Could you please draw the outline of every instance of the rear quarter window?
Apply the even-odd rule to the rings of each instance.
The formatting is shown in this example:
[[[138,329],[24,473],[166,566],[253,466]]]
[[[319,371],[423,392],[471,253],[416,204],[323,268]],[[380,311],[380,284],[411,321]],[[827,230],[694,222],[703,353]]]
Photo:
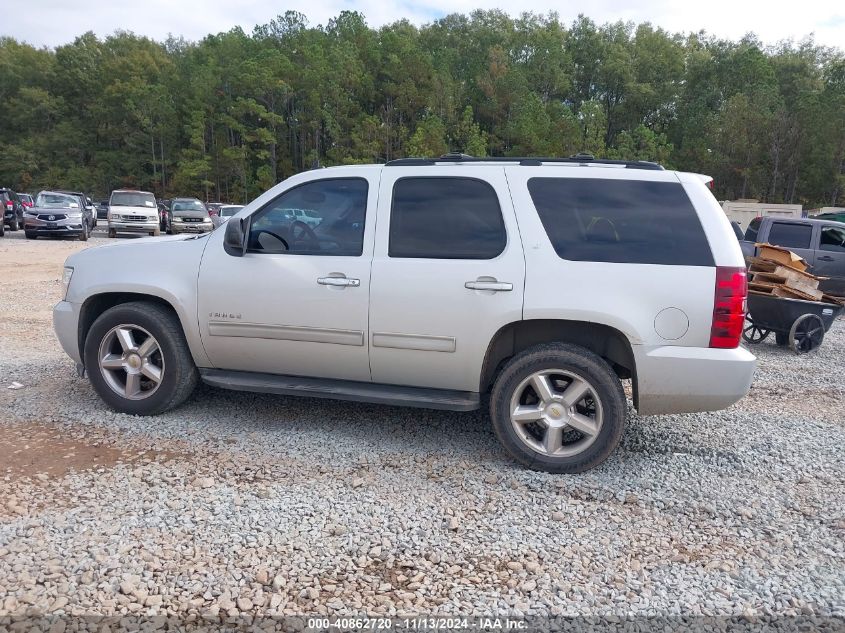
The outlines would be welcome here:
[[[563,259],[579,261],[697,266],[713,266],[714,262],[706,236],[693,206],[680,183],[584,178],[533,178],[528,181],[528,189],[545,230],[557,254]]]

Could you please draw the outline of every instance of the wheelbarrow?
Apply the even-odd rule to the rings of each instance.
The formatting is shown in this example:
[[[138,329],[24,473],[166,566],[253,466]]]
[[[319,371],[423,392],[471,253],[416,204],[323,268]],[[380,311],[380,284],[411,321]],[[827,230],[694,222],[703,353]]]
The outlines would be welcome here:
[[[761,294],[751,292],[747,298],[748,311],[742,337],[748,344],[759,344],[774,331],[777,345],[788,346],[798,355],[815,350],[822,344],[825,334],[845,307],[841,305]]]

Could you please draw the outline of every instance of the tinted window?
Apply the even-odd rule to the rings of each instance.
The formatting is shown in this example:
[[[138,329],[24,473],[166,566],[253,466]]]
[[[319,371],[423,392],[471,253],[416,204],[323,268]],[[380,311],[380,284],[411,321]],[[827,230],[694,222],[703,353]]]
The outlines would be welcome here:
[[[531,178],[528,183],[528,189],[550,241],[560,257],[568,260],[601,262],[712,266],[713,260],[706,237],[693,206],[679,183],[599,179],[559,178]]]
[[[360,256],[363,251],[363,238],[367,203],[368,183],[363,178],[318,180],[301,185],[284,193],[253,215],[250,226],[249,249],[253,252],[348,256]]]
[[[812,225],[793,223],[773,222],[770,228],[768,239],[767,241],[771,244],[787,248],[792,248],[805,249],[810,248],[812,232]]]
[[[830,226],[825,226],[821,228],[820,246],[820,250],[840,252],[845,252],[845,228]]]
[[[493,188],[487,182],[466,178],[402,178],[394,186],[389,237],[389,257],[398,258],[459,259],[493,259],[505,249],[507,238],[498,198]]]
[[[745,233],[745,239],[748,241],[756,242],[762,218],[758,217],[752,220],[749,225]]]

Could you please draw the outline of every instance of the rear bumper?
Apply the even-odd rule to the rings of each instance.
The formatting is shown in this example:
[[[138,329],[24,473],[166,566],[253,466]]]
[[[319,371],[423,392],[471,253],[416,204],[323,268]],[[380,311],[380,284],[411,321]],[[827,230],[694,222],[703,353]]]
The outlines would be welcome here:
[[[756,358],[744,348],[728,349],[665,346],[657,347],[634,346],[637,380],[637,410],[642,415],[713,411],[726,408],[744,397],[749,391],[756,366]]]
[[[53,308],[53,323],[55,333],[64,351],[78,364],[82,364],[81,354],[79,349],[78,332],[79,315],[81,306],[67,301],[61,301]]]

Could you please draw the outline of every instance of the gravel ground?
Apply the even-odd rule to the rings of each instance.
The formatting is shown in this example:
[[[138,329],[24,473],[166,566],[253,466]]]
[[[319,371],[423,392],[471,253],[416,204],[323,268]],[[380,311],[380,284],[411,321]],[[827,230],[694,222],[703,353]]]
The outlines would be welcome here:
[[[845,412],[845,321],[836,323],[819,352],[799,358],[768,341],[753,348],[761,363],[750,396],[724,412],[643,418],[633,414],[621,446],[603,467],[580,476],[557,476],[527,471],[511,462],[495,440],[485,414],[439,412],[199,389],[185,407],[155,418],[137,418],[108,411],[57,346],[50,327],[50,306],[59,299],[61,262],[70,251],[99,243],[27,242],[10,233],[0,241],[0,445],[0,614],[175,615],[184,618],[279,614],[385,614],[636,615],[845,616]],[[5,387],[15,380],[25,386],[15,391]]]

